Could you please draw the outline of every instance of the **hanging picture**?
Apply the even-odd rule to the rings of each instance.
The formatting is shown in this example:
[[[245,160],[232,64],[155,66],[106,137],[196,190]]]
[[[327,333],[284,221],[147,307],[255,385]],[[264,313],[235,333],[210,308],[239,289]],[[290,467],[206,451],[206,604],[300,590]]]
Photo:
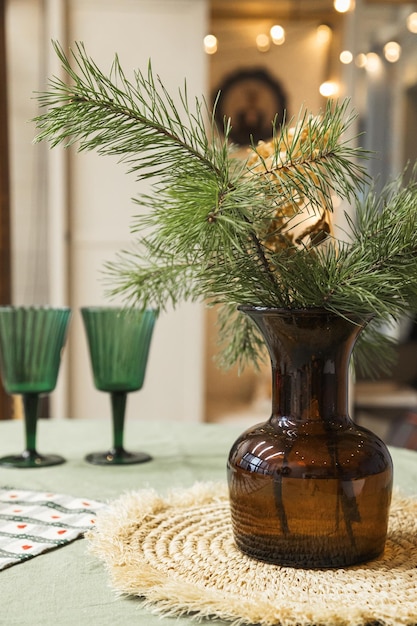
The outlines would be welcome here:
[[[252,140],[256,143],[260,140],[269,140],[272,135],[272,123],[275,118],[278,126],[282,123],[284,112],[286,108],[286,98],[285,93],[279,81],[262,68],[251,68],[239,70],[227,76],[215,92],[216,96],[220,92],[216,110],[216,120],[220,128],[222,128],[224,118],[231,118],[232,128],[230,135],[231,140],[238,145],[249,145]]]

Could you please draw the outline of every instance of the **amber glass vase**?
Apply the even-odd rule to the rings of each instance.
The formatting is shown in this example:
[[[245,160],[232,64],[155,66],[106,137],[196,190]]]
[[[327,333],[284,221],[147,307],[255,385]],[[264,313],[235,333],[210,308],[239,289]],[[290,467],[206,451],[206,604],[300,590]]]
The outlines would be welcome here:
[[[341,317],[320,309],[286,310],[244,306],[239,308],[256,323],[264,338],[270,354],[272,369],[272,414],[268,421],[250,428],[240,436],[231,449],[228,461],[228,477],[233,530],[236,544],[242,552],[257,559],[285,566],[308,568],[344,567],[368,561],[380,555],[384,550],[392,488],[392,460],[385,444],[372,432],[355,424],[348,414],[348,381],[350,357],[355,341],[367,322],[350,315]]]

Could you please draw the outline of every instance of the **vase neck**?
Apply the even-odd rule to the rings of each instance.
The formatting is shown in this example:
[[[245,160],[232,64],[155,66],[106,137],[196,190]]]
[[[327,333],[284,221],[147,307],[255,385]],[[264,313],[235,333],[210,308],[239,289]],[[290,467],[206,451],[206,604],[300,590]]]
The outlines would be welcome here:
[[[347,319],[322,310],[283,311],[275,309],[249,308],[242,309],[255,321],[265,340],[271,360],[272,370],[272,418],[293,422],[316,421],[350,421],[348,407],[348,389],[350,356],[357,337],[366,323],[357,319]]]

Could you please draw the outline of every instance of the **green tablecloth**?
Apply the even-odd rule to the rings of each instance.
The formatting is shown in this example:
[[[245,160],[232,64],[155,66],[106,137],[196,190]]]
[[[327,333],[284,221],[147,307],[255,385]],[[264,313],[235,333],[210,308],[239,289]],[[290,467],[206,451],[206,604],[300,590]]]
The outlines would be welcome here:
[[[151,463],[121,467],[104,467],[88,465],[83,459],[85,453],[108,448],[111,439],[109,419],[98,420],[41,420],[38,429],[39,452],[53,452],[63,454],[68,461],[64,465],[30,470],[0,468],[0,486],[50,491],[99,500],[111,500],[128,491],[151,487],[163,492],[173,487],[189,486],[198,481],[224,480],[227,454],[233,442],[243,429],[238,425],[197,424],[185,422],[147,422],[126,420],[126,447],[135,450],[140,449],[148,452],[155,458]],[[87,553],[85,540],[78,540],[68,545],[9,568],[0,572],[0,624],[6,626],[119,626],[152,626],[161,625],[161,618],[141,608],[140,601],[117,597],[108,585],[108,579],[101,563]],[[408,494],[417,494],[417,453],[408,450],[392,449],[395,469],[395,484]],[[21,422],[0,422],[0,455],[18,452],[23,448],[23,426]],[[163,618],[162,623],[168,626],[190,626],[193,622],[188,618]],[[227,624],[220,620],[214,620],[215,625]]]

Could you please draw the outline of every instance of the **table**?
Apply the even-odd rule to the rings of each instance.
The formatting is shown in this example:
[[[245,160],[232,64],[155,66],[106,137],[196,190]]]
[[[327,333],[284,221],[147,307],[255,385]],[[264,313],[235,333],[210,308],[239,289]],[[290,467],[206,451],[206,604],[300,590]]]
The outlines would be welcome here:
[[[55,467],[23,470],[0,468],[0,486],[52,491],[76,496],[108,501],[128,491],[153,487],[162,493],[173,487],[187,487],[198,481],[226,480],[225,470],[227,454],[233,442],[243,429],[239,424],[209,424],[182,422],[148,422],[132,419],[126,421],[126,448],[147,450],[153,457],[153,461],[142,465],[111,467],[91,466],[82,459],[87,452],[108,448],[111,439],[109,419],[40,420],[38,428],[39,452],[56,452],[64,455],[68,463]],[[194,623],[188,617],[162,619],[142,608],[140,602],[134,599],[118,598],[108,584],[108,578],[101,562],[87,552],[85,540],[78,540],[68,545],[9,568],[0,572],[0,626],[131,626],[189,626]],[[393,447],[391,450],[395,467],[395,484],[408,494],[417,493],[417,452]],[[23,446],[23,424],[18,421],[0,422],[0,454],[19,452]],[[209,623],[225,626],[231,622],[214,620]]]

